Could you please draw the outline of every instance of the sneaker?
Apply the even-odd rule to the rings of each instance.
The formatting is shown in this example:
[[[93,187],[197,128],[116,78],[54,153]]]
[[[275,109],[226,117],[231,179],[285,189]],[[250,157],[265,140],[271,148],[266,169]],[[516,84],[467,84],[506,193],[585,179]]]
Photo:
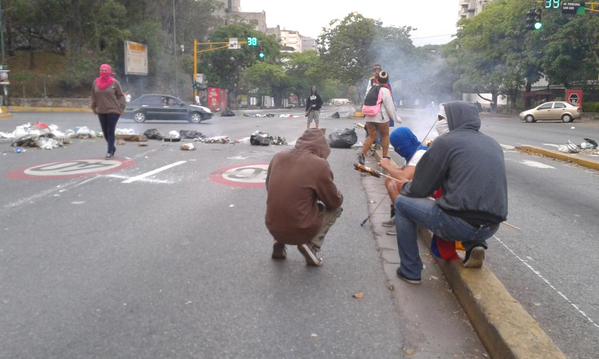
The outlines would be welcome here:
[[[282,260],[286,259],[286,249],[284,244],[276,243],[274,243],[273,246],[272,259],[278,260]]]
[[[466,252],[465,260],[463,261],[464,267],[469,268],[481,268],[484,261],[485,255],[485,248],[482,246],[475,246]]]
[[[107,153],[105,157],[106,160],[113,158],[114,155],[111,153]]]
[[[397,234],[396,230],[397,229],[394,228],[390,229],[387,231],[386,232],[387,235],[392,236],[396,236]]]
[[[323,260],[321,256],[320,257],[320,252],[317,248],[310,244],[301,244],[303,245],[298,245],[298,249],[303,256],[305,257],[307,265],[314,266],[321,266]]]
[[[384,221],[382,224],[383,227],[395,227],[395,222],[394,217],[390,217],[392,218],[387,221]]]
[[[363,153],[360,153],[358,156],[358,162],[362,165],[366,164],[365,163],[365,157]]]
[[[406,277],[400,270],[399,266],[396,272],[398,277],[404,281],[408,283],[416,285],[421,284],[421,280],[420,278],[414,279]]]

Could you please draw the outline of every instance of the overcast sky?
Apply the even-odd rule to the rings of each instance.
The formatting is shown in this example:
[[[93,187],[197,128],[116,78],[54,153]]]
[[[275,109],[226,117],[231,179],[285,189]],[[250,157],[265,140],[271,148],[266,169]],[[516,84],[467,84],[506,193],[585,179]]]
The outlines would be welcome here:
[[[416,45],[431,44],[441,44],[449,42],[451,38],[451,34],[455,34],[459,7],[459,0],[429,0],[425,1],[413,0],[273,0],[241,0],[241,10],[251,12],[266,11],[267,27],[274,27],[279,25],[283,28],[291,30],[298,30],[302,35],[316,37],[320,34],[322,27],[327,26],[332,19],[345,17],[348,13],[356,11],[367,17],[379,19],[387,26],[411,26],[418,29],[411,34]]]

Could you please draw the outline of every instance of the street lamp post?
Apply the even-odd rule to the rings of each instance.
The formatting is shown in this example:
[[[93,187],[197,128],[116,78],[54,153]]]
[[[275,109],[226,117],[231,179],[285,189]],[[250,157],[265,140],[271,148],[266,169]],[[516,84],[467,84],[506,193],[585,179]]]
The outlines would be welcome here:
[[[175,0],[172,0],[172,4],[173,24],[173,45],[175,65],[175,96],[178,97],[178,64],[177,49],[176,28],[176,11]]]

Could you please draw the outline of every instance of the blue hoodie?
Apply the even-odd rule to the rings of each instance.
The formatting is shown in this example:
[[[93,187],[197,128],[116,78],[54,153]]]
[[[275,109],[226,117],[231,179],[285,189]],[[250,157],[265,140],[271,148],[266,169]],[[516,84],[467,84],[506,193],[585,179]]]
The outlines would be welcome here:
[[[413,132],[408,128],[404,127],[400,127],[393,131],[390,136],[390,142],[394,148],[397,153],[406,160],[406,163],[410,161],[415,153],[419,150],[428,150],[428,147],[422,145]]]

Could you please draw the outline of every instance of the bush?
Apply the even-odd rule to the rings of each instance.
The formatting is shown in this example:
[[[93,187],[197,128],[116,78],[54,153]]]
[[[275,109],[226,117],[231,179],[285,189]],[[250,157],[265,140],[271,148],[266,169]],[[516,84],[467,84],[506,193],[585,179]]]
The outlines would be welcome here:
[[[585,102],[583,105],[583,111],[586,112],[594,112],[599,113],[599,102]]]

